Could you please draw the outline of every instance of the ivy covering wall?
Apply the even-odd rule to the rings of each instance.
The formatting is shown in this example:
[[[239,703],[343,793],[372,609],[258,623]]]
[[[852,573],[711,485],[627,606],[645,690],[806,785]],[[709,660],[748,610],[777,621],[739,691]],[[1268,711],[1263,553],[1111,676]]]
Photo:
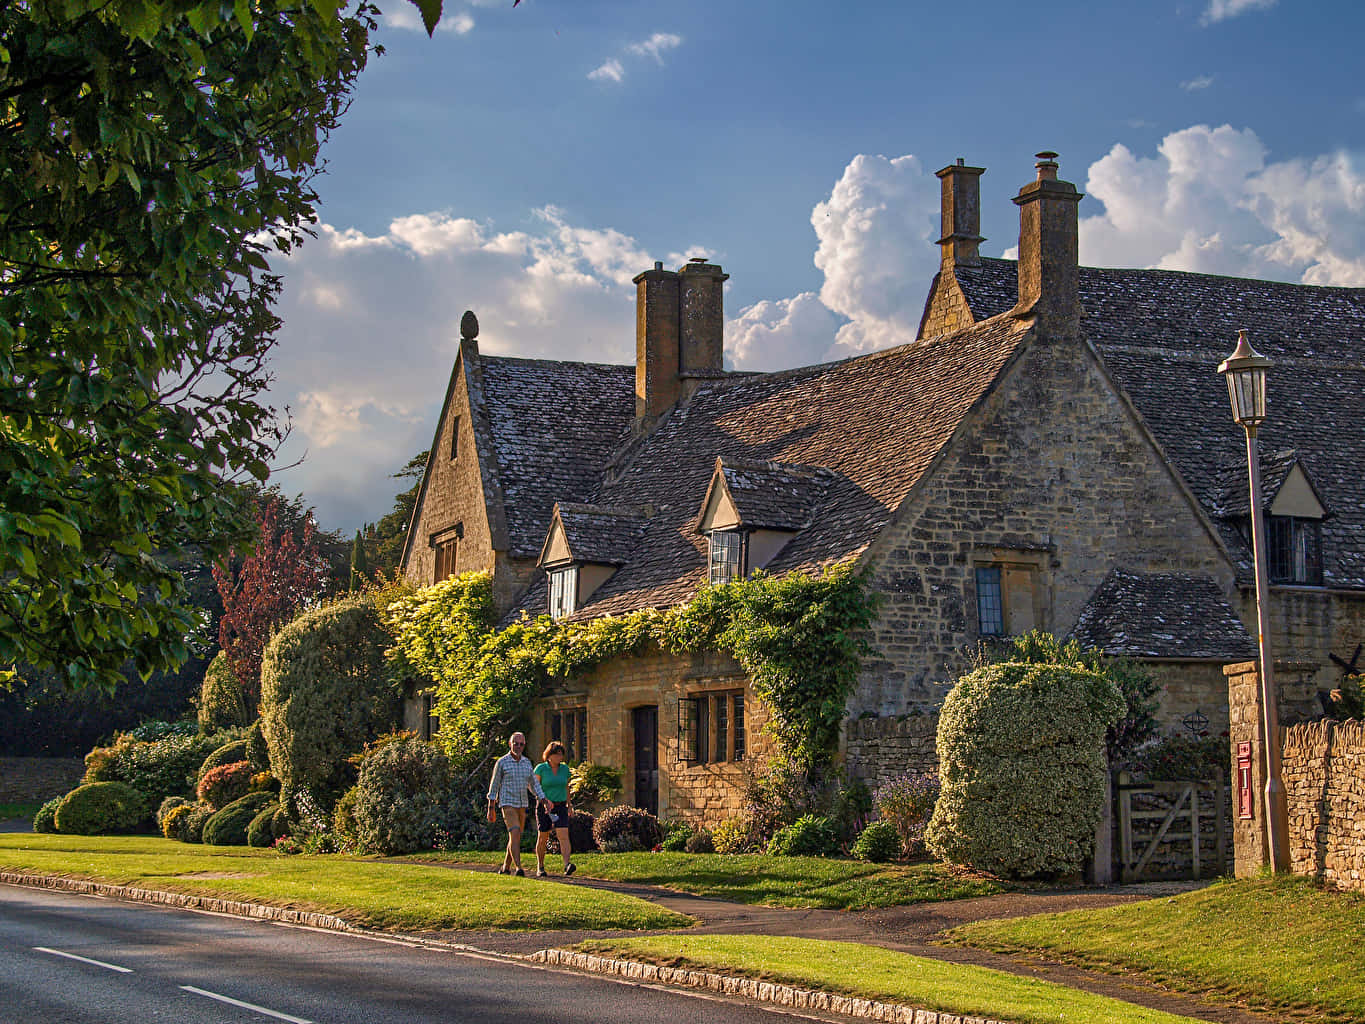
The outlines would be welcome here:
[[[701,591],[690,603],[664,610],[652,609],[582,621],[553,621],[547,616],[523,619],[497,631],[490,574],[470,573],[438,583],[389,606],[389,622],[396,639],[393,655],[408,672],[434,681],[442,744],[454,761],[466,763],[498,748],[506,728],[523,716],[548,683],[582,674],[613,658],[659,650],[679,655],[717,649],[731,653],[750,678],[755,695],[768,707],[773,737],[784,752],[812,770],[825,766],[835,751],[846,702],[853,688],[875,608],[862,576],[841,565],[818,575],[753,576]]]

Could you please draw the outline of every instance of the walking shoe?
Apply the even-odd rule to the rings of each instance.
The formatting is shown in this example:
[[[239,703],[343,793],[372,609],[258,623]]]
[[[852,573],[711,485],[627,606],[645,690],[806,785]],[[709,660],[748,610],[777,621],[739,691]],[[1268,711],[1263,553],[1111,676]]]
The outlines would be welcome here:
[[[496,873],[502,875],[507,875],[511,873],[509,868],[505,864],[497,869]]]
[[[535,876],[535,877],[539,878],[543,878],[548,877],[548,873],[543,870],[537,870]]]
[[[576,870],[576,866],[574,864],[570,863],[566,868],[564,872],[565,877],[571,876]]]
[[[520,877],[525,877],[525,871],[521,868],[517,868],[515,872],[515,876]]]

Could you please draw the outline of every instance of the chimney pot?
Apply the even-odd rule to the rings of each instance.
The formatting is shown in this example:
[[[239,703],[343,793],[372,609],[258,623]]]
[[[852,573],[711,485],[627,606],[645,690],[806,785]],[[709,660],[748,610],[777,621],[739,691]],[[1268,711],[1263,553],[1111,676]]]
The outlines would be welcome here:
[[[662,261],[655,261],[654,268],[657,271],[662,271],[663,267]]]
[[[1051,180],[1057,180],[1058,165],[1056,161],[1058,153],[1050,151],[1043,151],[1035,154],[1038,161],[1035,165],[1038,181]]]

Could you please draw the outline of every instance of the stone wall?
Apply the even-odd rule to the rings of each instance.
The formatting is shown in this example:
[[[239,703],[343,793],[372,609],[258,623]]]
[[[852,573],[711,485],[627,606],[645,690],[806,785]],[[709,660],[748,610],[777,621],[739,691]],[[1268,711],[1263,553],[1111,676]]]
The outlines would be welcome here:
[[[1144,663],[1161,687],[1158,697],[1159,705],[1155,716],[1162,734],[1186,735],[1183,718],[1196,711],[1208,719],[1206,730],[1211,737],[1229,733],[1228,687],[1222,663],[1209,661],[1169,662]]]
[[[1029,347],[906,503],[866,555],[883,601],[850,710],[888,716],[937,707],[954,679],[969,665],[968,652],[979,639],[974,577],[976,566],[1005,564],[1032,589],[1031,607],[1006,608],[1014,633],[1034,627],[1065,634],[1096,587],[1116,564],[1138,572],[1182,571],[1213,576],[1232,594],[1232,572],[1225,556],[1131,411],[1115,394],[1090,351],[1077,341],[1052,342],[1038,337]]]
[[[975,321],[964,293],[953,272],[951,265],[945,261],[941,273],[936,276],[932,284],[919,334],[922,339],[956,331],[972,325]]]
[[[1285,730],[1282,754],[1282,771],[1288,806],[1290,869],[1295,873],[1357,891],[1365,891],[1365,723],[1353,720],[1344,723],[1327,720],[1291,726]]]
[[[690,656],[677,656],[660,653],[614,659],[582,677],[568,681],[535,704],[527,746],[538,755],[548,741],[544,722],[547,711],[586,707],[589,760],[623,769],[625,788],[620,800],[628,804],[636,804],[633,709],[650,706],[657,707],[659,780],[658,815],[711,825],[742,813],[744,792],[755,765],[763,763],[770,751],[770,742],[762,729],[767,717],[737,663],[727,655],[711,652]],[[680,759],[679,722],[681,698],[737,692],[745,694],[746,758],[705,764]]]
[[[85,768],[83,758],[20,758],[0,757],[0,803],[41,803],[66,793],[80,784]]]
[[[936,772],[939,764],[936,747],[937,714],[928,713],[901,717],[864,717],[850,720],[845,724],[844,743],[845,763],[849,774],[861,780],[873,789],[891,777],[908,772]]]

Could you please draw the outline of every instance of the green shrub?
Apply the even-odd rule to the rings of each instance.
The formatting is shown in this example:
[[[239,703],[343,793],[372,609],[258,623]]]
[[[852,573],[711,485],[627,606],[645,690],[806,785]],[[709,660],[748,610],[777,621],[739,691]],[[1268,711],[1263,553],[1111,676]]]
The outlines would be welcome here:
[[[189,841],[185,838],[186,832],[187,818],[196,812],[198,805],[187,802],[183,802],[177,806],[173,807],[161,818],[160,829],[165,838],[184,842]]]
[[[204,734],[211,734],[221,729],[246,726],[250,720],[241,684],[231,667],[224,652],[219,651],[206,668],[200,690],[197,715],[199,728]]]
[[[279,809],[279,803],[272,801],[264,806],[252,819],[247,829],[247,846],[255,848],[267,848],[273,845],[277,837],[274,833],[274,825],[275,817]]]
[[[1200,737],[1170,736],[1139,753],[1134,764],[1135,771],[1151,781],[1176,781],[1194,779],[1229,778],[1231,774],[1231,753],[1229,737],[1225,734],[1219,737]]]
[[[438,830],[444,823],[450,786],[450,764],[444,752],[433,744],[411,737],[387,743],[368,752],[361,764],[354,815],[357,835],[361,849],[387,855],[398,855],[435,847]]]
[[[118,752],[112,747],[95,747],[85,755],[85,772],[82,782],[87,783],[113,781],[123,781],[119,765]]]
[[[948,694],[940,714],[937,741],[943,787],[926,835],[929,849],[945,860],[1013,879],[1078,874],[1093,846],[1094,833],[1107,791],[1106,730],[1124,714],[1124,701],[1114,683],[1098,673],[1069,666],[1005,663],[981,667],[962,678]]]
[[[204,841],[203,834],[206,823],[216,812],[214,808],[202,803],[198,803],[191,806],[186,814],[177,820],[177,833],[176,838],[185,843],[198,844]],[[171,813],[170,820],[175,820],[181,811],[177,810]]]
[[[270,771],[269,749],[264,736],[260,719],[257,719],[250,727],[245,738],[247,743],[246,758],[251,765],[253,772],[265,772]]]
[[[148,811],[146,797],[140,792],[123,782],[95,782],[81,785],[63,797],[53,814],[57,833],[75,835],[121,834],[134,832],[146,824]]]
[[[685,846],[685,852],[692,854],[708,854],[717,852],[713,839],[712,832],[702,829],[688,837]]]
[[[604,853],[621,853],[638,852],[645,849],[637,835],[629,833],[623,833],[599,843],[600,851]]]
[[[656,817],[644,809],[619,805],[607,809],[596,817],[593,828],[594,838],[598,847],[608,853],[607,844],[626,835],[634,836],[641,849],[651,849],[662,841],[662,831]]]
[[[663,850],[667,852],[681,852],[685,851],[688,843],[694,835],[689,828],[673,828],[667,832],[661,845]]]
[[[729,818],[717,825],[712,833],[713,846],[716,853],[725,854],[738,854],[752,852],[756,847],[754,836],[747,821],[739,818]]]
[[[189,805],[193,802],[183,797],[173,796],[164,799],[159,806],[155,815],[155,819],[158,830],[165,834],[165,819],[177,807]]]
[[[168,796],[189,796],[193,791],[197,770],[208,754],[223,744],[223,738],[173,732],[160,739],[148,741],[138,740],[133,733],[121,734],[112,746],[94,749],[86,757],[86,782],[103,781],[123,781],[143,793],[150,805],[155,806]]]
[[[894,859],[900,854],[902,847],[902,839],[896,826],[886,820],[879,820],[871,823],[864,829],[852,846],[851,853],[856,859],[876,863],[883,863]]]
[[[216,809],[224,808],[247,794],[251,785],[251,771],[249,763],[243,760],[213,768],[205,774],[199,783],[196,793],[199,800]]]
[[[593,808],[600,808],[609,804],[619,796],[623,789],[623,773],[621,769],[584,760],[572,768],[569,786],[569,791],[574,803]]]
[[[941,783],[938,774],[909,772],[891,777],[879,787],[874,795],[874,805],[881,819],[892,824],[899,835],[904,856],[914,856],[922,852],[924,833],[940,795]]]
[[[57,829],[55,823],[55,813],[63,798],[59,796],[52,799],[43,804],[34,815],[32,826],[34,832],[47,834],[56,833]]]
[[[355,809],[359,794],[359,784],[348,789],[337,802],[333,810],[332,830],[341,849],[348,851],[357,851],[361,848],[355,814]]]
[[[399,690],[387,671],[385,653],[390,640],[372,604],[354,597],[302,614],[278,631],[266,646],[262,660],[261,721],[272,771],[281,783],[281,806],[302,821],[318,816],[324,828],[336,799],[354,782],[354,769],[345,762],[348,756],[394,725],[399,715]],[[307,792],[317,808],[299,805],[303,793]]]
[[[211,752],[200,765],[196,777],[196,786],[209,771],[220,766],[247,760],[247,741],[243,739],[238,739],[226,743]]]
[[[203,827],[203,843],[210,845],[233,846],[245,846],[248,842],[247,831],[252,821],[266,806],[275,801],[268,793],[253,793],[244,796],[228,804],[208,818]]]
[[[793,823],[779,830],[769,843],[767,851],[770,855],[793,856],[827,856],[839,852],[839,831],[829,818],[813,815],[803,815]]]

